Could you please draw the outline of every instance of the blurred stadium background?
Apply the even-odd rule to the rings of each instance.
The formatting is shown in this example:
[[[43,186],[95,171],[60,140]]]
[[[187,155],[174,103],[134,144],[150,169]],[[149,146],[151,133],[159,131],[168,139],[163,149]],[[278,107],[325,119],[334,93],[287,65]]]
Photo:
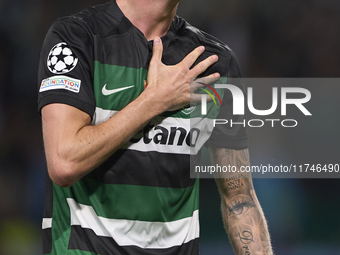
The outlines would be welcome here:
[[[105,2],[97,0],[0,0],[0,255],[41,255],[41,235],[40,230],[43,207],[45,164],[42,144],[40,116],[37,112],[37,69],[40,49],[46,32],[53,20],[58,17],[71,14],[92,5]],[[340,73],[340,2],[335,0],[182,0],[178,12],[192,24],[214,35],[229,45],[237,53],[244,76],[249,77],[338,77]],[[275,253],[293,255],[340,254],[340,179],[255,179],[254,184],[269,224]],[[340,136],[336,133],[340,125],[339,119],[340,107],[335,104],[340,91],[338,87],[334,87],[334,91],[325,92],[320,88],[323,99],[316,108],[321,104],[329,110],[329,122],[319,126],[321,136],[306,129],[283,135],[279,133],[258,133],[250,131],[251,157],[253,162],[270,159],[267,153],[276,151],[275,160],[280,163],[290,163],[291,159],[301,158],[305,160],[319,158],[330,158],[334,161],[329,163],[339,163],[339,152]],[[213,180],[201,180],[201,255],[233,254],[224,231],[220,215],[219,196]]]

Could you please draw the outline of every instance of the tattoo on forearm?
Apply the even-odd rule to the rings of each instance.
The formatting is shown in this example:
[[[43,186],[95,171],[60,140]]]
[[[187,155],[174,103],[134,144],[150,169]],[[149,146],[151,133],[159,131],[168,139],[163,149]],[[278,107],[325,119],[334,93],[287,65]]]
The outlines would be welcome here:
[[[256,207],[256,206],[253,200],[250,198],[246,196],[241,196],[231,201],[232,202],[228,205],[229,213],[229,217],[233,215],[232,214],[236,215],[240,215],[247,212],[250,208],[252,208]]]
[[[236,173],[229,173],[216,175],[215,179],[221,195],[223,220],[230,239],[236,254],[255,255],[273,255],[266,221],[262,210],[255,193],[251,177],[251,174],[239,172]],[[222,165],[230,165],[235,166],[239,171],[242,166],[249,165],[249,157],[248,150],[234,150],[210,147],[212,163]]]
[[[220,151],[220,155],[221,153],[224,158],[224,159],[228,161],[230,165],[236,166],[239,170],[240,166],[246,165],[249,165],[249,157],[248,150],[246,149],[241,150],[237,150],[222,148],[223,149],[219,149]]]
[[[236,254],[269,255],[273,255],[272,251],[269,234],[267,229],[267,225],[261,208],[256,197],[254,190],[251,190],[249,195],[237,195],[233,198],[232,198],[230,203],[225,203],[223,209],[223,202],[222,205],[223,215],[225,226],[236,253]]]
[[[237,189],[245,185],[243,183],[240,179],[236,179],[229,181],[226,180],[231,178],[225,178],[227,179],[223,179],[224,184],[225,182],[225,187],[226,191],[229,191]]]
[[[223,148],[219,148],[211,147],[210,152],[213,165],[214,164],[227,165],[235,166],[240,171],[241,166],[245,166],[249,165],[249,154],[247,149],[239,150],[235,150]],[[216,176],[216,181],[220,191],[225,193],[229,193],[241,189],[253,189],[250,173],[242,173],[239,171],[235,173],[222,173]]]
[[[243,243],[243,248],[245,252],[245,255],[250,255],[250,249],[248,245],[253,242],[255,242],[253,236],[252,231],[249,229],[245,229],[240,235],[240,233],[238,234],[241,242]]]

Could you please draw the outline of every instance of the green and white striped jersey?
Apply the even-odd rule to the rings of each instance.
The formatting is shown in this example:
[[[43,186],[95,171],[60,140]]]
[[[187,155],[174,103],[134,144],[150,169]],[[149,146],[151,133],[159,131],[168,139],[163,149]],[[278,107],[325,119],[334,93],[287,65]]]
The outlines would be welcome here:
[[[101,255],[112,254],[116,255],[171,254],[181,255],[198,254],[199,224],[199,180],[190,178],[190,155],[198,155],[202,146],[207,142],[223,147],[239,149],[247,147],[247,131],[241,127],[225,128],[219,127],[214,129],[209,124],[211,118],[200,118],[200,107],[163,113],[152,120],[103,164],[69,188],[63,188],[53,184],[49,177],[46,178],[46,190],[45,209],[43,222],[44,254],[63,255]],[[71,105],[89,114],[92,118],[92,125],[96,125],[107,120],[135,99],[143,92],[149,63],[152,53],[152,42],[146,40],[144,35],[124,16],[114,0],[105,4],[92,7],[78,14],[56,20],[47,34],[42,51],[39,72],[39,110],[47,104],[60,103]],[[206,51],[197,61],[201,61],[209,55],[215,54],[219,55],[219,61],[208,69],[202,76],[218,71],[224,77],[240,77],[239,68],[234,54],[228,47],[211,36],[193,27],[180,17],[176,16],[168,33],[162,38],[164,49],[162,62],[168,65],[177,64],[198,45],[205,45]],[[221,89],[219,93],[223,98],[223,108],[209,106],[210,116],[237,119],[231,112],[232,97]]]

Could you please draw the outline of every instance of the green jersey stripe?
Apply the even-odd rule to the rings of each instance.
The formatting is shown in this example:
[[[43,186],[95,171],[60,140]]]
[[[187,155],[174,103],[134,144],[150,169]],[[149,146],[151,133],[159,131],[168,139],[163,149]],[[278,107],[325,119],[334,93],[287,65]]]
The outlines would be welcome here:
[[[71,255],[106,255],[104,254],[98,254],[94,252],[84,251],[76,249],[72,250],[67,250],[67,253],[64,254]]]
[[[122,109],[139,96],[144,90],[144,85],[147,78],[147,70],[143,68],[137,68],[115,65],[103,64],[98,61],[95,61],[94,67],[94,91],[96,102],[96,107],[105,110],[110,110],[119,111]],[[201,117],[201,106],[197,105],[188,108],[170,112],[165,112],[161,115],[168,118],[169,116],[189,119],[193,117]],[[216,106],[211,101],[208,105],[208,118],[215,118],[219,111],[220,105]],[[218,84],[222,84],[226,83],[227,79],[226,77],[222,77],[217,81],[213,83]],[[215,89],[222,99],[224,94],[224,89]],[[100,119],[95,122],[102,122]]]
[[[144,81],[147,77],[147,70],[143,68],[138,69],[124,66],[112,65],[107,64],[103,64],[98,61],[94,61],[94,90],[97,107],[105,109],[120,110],[122,109],[132,101],[138,97],[140,93],[144,90]],[[128,89],[121,90],[125,88]]]
[[[93,252],[78,250],[68,250],[63,254],[72,255],[100,255],[102,254],[98,254],[94,252]],[[53,255],[56,253],[50,253],[48,254],[43,254],[46,255]]]
[[[64,191],[67,198],[73,198],[79,203],[86,205],[92,205],[97,215],[105,218],[118,219],[165,222],[177,220],[184,218],[191,217],[193,212],[198,209],[199,203],[198,199],[199,185],[199,180],[197,179],[194,186],[186,188],[166,188],[132,185],[104,184],[86,177],[80,180],[70,188],[59,188]]]
[[[67,254],[68,242],[70,235],[71,230],[70,219],[70,212],[69,207],[65,198],[63,190],[55,184],[53,184],[53,210],[52,233],[52,238],[54,241],[52,248],[52,254],[55,255],[63,254]]]

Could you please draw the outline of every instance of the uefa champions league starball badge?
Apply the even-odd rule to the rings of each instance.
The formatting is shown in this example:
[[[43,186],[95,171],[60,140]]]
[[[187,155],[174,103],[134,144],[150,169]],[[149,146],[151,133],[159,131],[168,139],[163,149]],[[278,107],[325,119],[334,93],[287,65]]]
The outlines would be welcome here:
[[[53,47],[49,53],[47,60],[47,66],[50,72],[54,73],[55,74],[64,74],[69,72],[73,70],[76,66],[78,62],[78,58],[76,57],[72,51],[65,42],[62,42],[57,44]]]

